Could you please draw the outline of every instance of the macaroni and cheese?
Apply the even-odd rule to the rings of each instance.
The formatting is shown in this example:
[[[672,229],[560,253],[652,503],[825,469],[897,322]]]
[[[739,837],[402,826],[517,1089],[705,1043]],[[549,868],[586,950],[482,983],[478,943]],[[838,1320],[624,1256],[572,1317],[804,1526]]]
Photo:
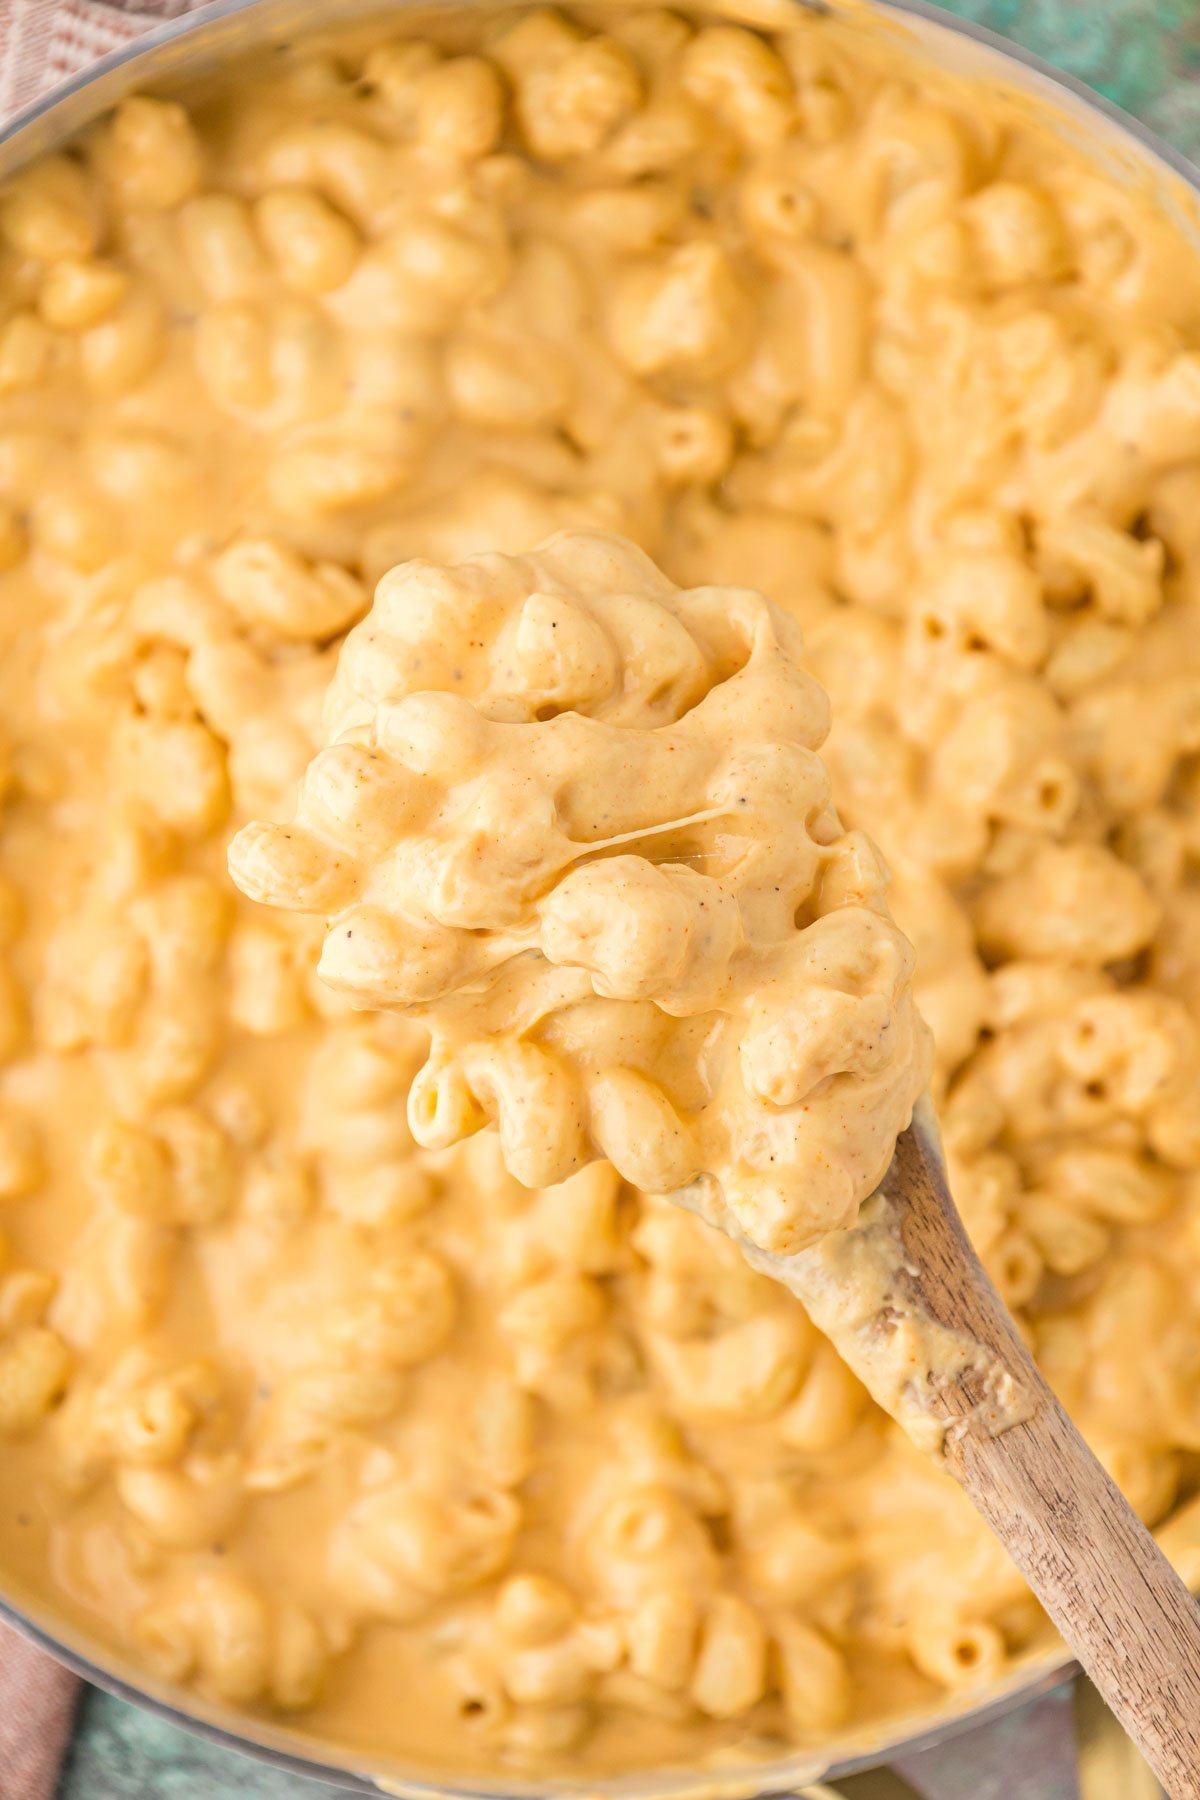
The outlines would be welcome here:
[[[801,876],[797,945],[853,916],[881,951],[873,1017],[904,1035],[903,969],[858,832],[880,843],[936,1046],[933,1080],[957,1199],[977,1248],[1088,1439],[1191,1578],[1200,1575],[1200,903],[1200,256],[1175,222],[995,95],[914,68],[866,27],[799,12],[772,30],[636,6],[595,14],[470,9],[312,37],[213,76],[186,103],[143,94],[0,188],[0,1224],[0,1581],[8,1594],[170,1682],[298,1729],[342,1762],[581,1774],[781,1753],[993,1681],[1045,1635],[1037,1607],[958,1489],[878,1412],[795,1302],[699,1220],[662,1198],[628,1083],[602,1114],[626,1124],[590,1162],[557,1134],[528,1139],[516,1181],[493,1133],[415,1143],[405,1108],[417,1082],[419,1130],[467,1095],[424,1078],[430,1043],[418,1020],[348,1004],[477,955],[470,869],[435,857],[410,878],[450,883],[461,910],[407,960],[394,958],[398,911],[371,873],[392,797],[361,763],[353,653],[334,666],[388,569],[500,553],[505,592],[468,673],[514,712],[399,702],[390,717],[438,763],[439,795],[496,743],[633,743],[652,721],[693,760],[669,814],[632,764],[608,827],[585,818],[593,767],[562,816],[609,837],[671,825],[647,876],[640,840],[564,869],[544,917],[520,890],[521,859],[557,853],[543,814],[491,818],[486,886],[566,985],[659,979],[662,936],[610,957],[632,882],[696,945],[693,850],[727,852],[722,774],[687,722],[737,692],[769,615],[741,596],[723,612],[634,568],[629,584],[667,602],[673,675],[617,719],[605,672],[631,641],[524,560],[554,533],[621,533],[679,583],[759,589],[805,633],[805,665],[832,696],[831,812],[806,755],[817,713],[785,754],[767,708],[744,723],[814,787],[806,836],[754,839]],[[316,916],[253,905],[228,880],[227,845],[253,819],[288,819],[313,758],[305,807],[358,821],[342,871],[296,859]],[[664,1045],[705,1017],[712,966],[689,949],[666,972],[695,1011],[665,1014]],[[438,587],[452,620],[421,654],[454,656],[467,600]],[[330,759],[321,715],[329,685],[352,736]],[[322,929],[347,904],[368,912],[367,942]],[[902,1060],[869,1073],[901,1117]],[[545,637],[571,601],[571,653]],[[468,1090],[504,1111],[494,1068]],[[760,768],[754,828],[773,803]]]
[[[712,1185],[711,1208],[761,1249],[788,1253],[849,1222],[880,1182],[929,1074],[928,1036],[911,1003],[912,951],[884,913],[885,871],[870,841],[841,829],[818,748],[828,732],[827,697],[800,668],[800,631],[756,593],[730,588],[675,589],[634,546],[607,535],[562,532],[529,557],[484,556],[452,570],[412,562],[382,578],[369,615],[348,634],[324,710],[325,746],[304,774],[295,822],[246,826],[231,844],[230,869],[243,892],[272,906],[329,916],[317,975],[359,1007],[409,1009],[431,1025],[431,1050],[408,1095],[409,1129],[425,1149],[446,1150],[489,1122],[497,1124],[505,1166],[527,1187],[555,1186],[600,1155],[629,1183],[652,1194]]]

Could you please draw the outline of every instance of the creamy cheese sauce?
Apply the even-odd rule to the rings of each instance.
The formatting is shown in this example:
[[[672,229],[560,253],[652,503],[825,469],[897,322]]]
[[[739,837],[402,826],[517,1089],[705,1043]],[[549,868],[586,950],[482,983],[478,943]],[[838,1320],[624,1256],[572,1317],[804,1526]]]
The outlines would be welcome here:
[[[5,744],[0,870],[0,1580],[116,1654],[364,1760],[589,1774],[800,1746],[995,1679],[1044,1632],[1020,1580],[959,1492],[880,1415],[796,1302],[713,1231],[594,1160],[559,1184],[521,1186],[488,1133],[436,1150],[414,1144],[405,1103],[430,1046],[419,1023],[350,1009],[317,975],[323,923],[244,902],[227,878],[227,844],[248,820],[291,818],[343,639],[394,565],[528,551],[559,529],[623,533],[679,583],[757,588],[804,629],[806,662],[834,701],[826,758],[839,819],[881,844],[937,1049],[933,1078],[955,1194],[974,1241],[1060,1394],[1138,1508],[1197,1573],[1194,1455],[1200,1447],[1200,920],[1195,885],[1200,697],[1200,260],[1170,221],[987,94],[919,73],[863,33],[806,15],[772,36],[633,9],[601,18],[479,14],[304,43],[218,76],[189,107],[133,98],[73,149],[13,178],[0,196],[0,668]]]
[[[409,563],[382,579],[367,618],[348,635],[324,711],[325,747],[306,770],[294,822],[246,826],[230,846],[231,873],[251,899],[327,919],[318,976],[360,1008],[392,1007],[429,1022],[433,1042],[407,1102],[410,1128],[425,1149],[445,1149],[493,1123],[508,1170],[529,1187],[558,1184],[600,1155],[630,1184],[657,1195],[701,1183],[733,1230],[766,1251],[792,1252],[850,1221],[881,1180],[930,1072],[929,1038],[911,1003],[912,952],[885,914],[885,868],[870,841],[841,827],[818,750],[828,731],[828,700],[801,667],[801,633],[759,594],[731,588],[676,589],[626,540],[564,531],[526,558],[487,556],[453,569]]]

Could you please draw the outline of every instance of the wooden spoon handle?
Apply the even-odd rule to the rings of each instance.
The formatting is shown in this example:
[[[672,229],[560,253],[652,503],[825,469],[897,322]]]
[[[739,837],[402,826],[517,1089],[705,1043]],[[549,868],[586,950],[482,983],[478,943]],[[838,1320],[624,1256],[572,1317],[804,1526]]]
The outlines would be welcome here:
[[[1200,1800],[1200,1608],[1091,1451],[1041,1375],[972,1249],[949,1194],[940,1152],[920,1124],[913,1125],[898,1145],[893,1192],[905,1194],[901,1234],[913,1266],[921,1271],[922,1299],[939,1322],[969,1332],[995,1348],[1031,1401],[1028,1418],[993,1433],[980,1421],[978,1378],[968,1374],[941,1392],[946,1418],[965,1428],[947,1431],[944,1460],[997,1534],[1111,1708],[1175,1800]]]
[[[1200,1609],[1051,1392],[972,1249],[949,1195],[935,1127],[920,1116],[902,1137],[880,1195],[865,1208],[859,1225],[795,1257],[751,1257],[793,1289],[880,1403],[933,1446],[999,1537],[1098,1689],[1175,1800],[1200,1800]]]

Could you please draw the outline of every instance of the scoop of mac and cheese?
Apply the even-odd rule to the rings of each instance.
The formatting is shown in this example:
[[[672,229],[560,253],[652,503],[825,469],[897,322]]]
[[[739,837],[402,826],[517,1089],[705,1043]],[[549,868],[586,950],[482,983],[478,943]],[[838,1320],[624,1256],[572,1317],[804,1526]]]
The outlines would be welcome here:
[[[382,578],[370,613],[347,637],[325,707],[325,746],[308,767],[293,824],[250,824],[232,842],[229,865],[242,891],[267,905],[327,915],[319,974],[359,1007],[415,1009],[432,1027],[431,1054],[409,1093],[409,1125],[421,1145],[442,1149],[493,1122],[510,1172],[529,1187],[557,1183],[600,1154],[641,1189],[661,1193],[710,1182],[739,1232],[764,1249],[790,1251],[849,1221],[882,1176],[929,1072],[929,1039],[911,998],[913,951],[886,914],[886,869],[870,841],[840,825],[818,750],[829,728],[827,696],[800,664],[800,628],[753,590],[719,587],[676,588],[634,545],[603,533],[562,532],[529,556],[483,555],[453,569],[412,561]]]
[[[784,1786],[846,1741],[1011,1678],[1047,1631],[1019,1575],[951,1477],[889,1424],[798,1300],[686,1207],[625,1180],[601,1157],[558,1185],[522,1186],[490,1130],[443,1151],[414,1144],[406,1109],[412,1080],[477,1117],[500,1107],[465,1046],[517,1044],[584,1098],[593,1072],[565,1031],[622,1023],[619,1057],[666,1096],[700,1165],[695,1093],[674,1087],[681,1062],[738,1077],[748,1017],[704,994],[716,960],[691,905],[702,875],[735,894],[738,926],[761,957],[779,861],[821,865],[799,919],[808,943],[872,909],[838,905],[823,824],[769,828],[705,762],[674,810],[596,761],[561,789],[546,748],[583,732],[682,741],[767,666],[743,598],[713,619],[661,584],[648,596],[680,653],[655,711],[576,581],[513,574],[486,633],[463,633],[477,600],[456,599],[411,685],[434,695],[422,740],[483,773],[482,740],[539,748],[530,779],[580,849],[525,898],[521,859],[564,847],[530,806],[502,808],[477,834],[489,905],[503,865],[516,912],[500,927],[427,919],[446,961],[412,1014],[439,1013],[441,1075],[419,1017],[357,1009],[315,972],[328,919],[368,904],[391,932],[424,915],[382,878],[468,786],[460,769],[420,777],[392,744],[340,743],[293,838],[314,913],[266,909],[231,888],[227,844],[251,819],[291,819],[341,648],[387,569],[527,550],[562,529],[621,532],[679,582],[756,587],[804,627],[806,666],[833,699],[825,761],[841,818],[881,846],[937,1054],[932,1079],[955,1199],[974,1246],[1086,1437],[1190,1579],[1200,1581],[1200,261],[1172,195],[1099,167],[1014,94],[942,74],[855,10],[790,7],[762,30],[715,11],[633,4],[581,12],[449,5],[305,33],[215,67],[179,99],[132,93],[76,140],[0,181],[0,1591],[109,1667],[142,1666],[206,1711],[307,1753],[494,1792],[500,1777],[576,1786],[680,1768]],[[336,690],[360,729],[376,706],[355,693],[381,610],[345,659]],[[740,721],[790,769],[807,742],[748,704]],[[528,598],[535,588],[585,616],[569,656]],[[653,932],[588,884],[634,882]],[[326,822],[349,761],[358,827]],[[544,1012],[502,1013],[536,965]],[[426,812],[389,819],[399,775]],[[689,1015],[648,1000],[656,984],[702,1007]],[[799,1256],[816,1261],[850,1247],[836,1232]],[[681,1196],[719,1218],[715,1183]],[[649,716],[616,716],[627,683]],[[633,1021],[661,1033],[636,1061]],[[341,962],[370,939],[347,920]],[[585,813],[603,783],[612,822]]]

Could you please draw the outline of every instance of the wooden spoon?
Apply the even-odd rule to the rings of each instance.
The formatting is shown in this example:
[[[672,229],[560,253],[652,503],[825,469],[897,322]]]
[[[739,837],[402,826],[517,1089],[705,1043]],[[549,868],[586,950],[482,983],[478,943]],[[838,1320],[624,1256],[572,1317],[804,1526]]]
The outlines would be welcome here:
[[[791,1289],[879,1403],[939,1455],[1002,1542],[1094,1683],[1175,1800],[1200,1800],[1200,1608],[1088,1447],[1034,1364],[1017,1328],[971,1247],[949,1193],[936,1125],[921,1107],[901,1139],[882,1189],[863,1209],[857,1224],[792,1257],[770,1255],[742,1243],[750,1262]]]

